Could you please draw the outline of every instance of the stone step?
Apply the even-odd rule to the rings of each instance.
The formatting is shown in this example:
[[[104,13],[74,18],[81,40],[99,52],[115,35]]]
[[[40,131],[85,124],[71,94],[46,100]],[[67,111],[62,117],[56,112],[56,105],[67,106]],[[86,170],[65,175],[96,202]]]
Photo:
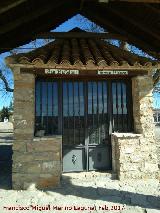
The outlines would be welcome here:
[[[67,173],[63,173],[62,176],[62,180],[64,183],[66,179],[68,182],[68,178],[69,179],[75,182],[76,181],[89,182],[94,181],[98,179],[104,179],[102,180],[109,179],[116,179],[117,177],[117,175],[113,173],[109,172],[100,172],[94,171],[91,171],[87,172],[81,172]]]

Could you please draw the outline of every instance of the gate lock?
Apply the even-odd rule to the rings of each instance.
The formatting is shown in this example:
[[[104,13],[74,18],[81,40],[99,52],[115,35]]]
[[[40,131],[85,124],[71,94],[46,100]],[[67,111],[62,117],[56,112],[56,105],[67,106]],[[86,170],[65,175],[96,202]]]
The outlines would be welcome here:
[[[74,154],[72,157],[72,163],[75,164],[75,163],[77,159],[77,158]]]

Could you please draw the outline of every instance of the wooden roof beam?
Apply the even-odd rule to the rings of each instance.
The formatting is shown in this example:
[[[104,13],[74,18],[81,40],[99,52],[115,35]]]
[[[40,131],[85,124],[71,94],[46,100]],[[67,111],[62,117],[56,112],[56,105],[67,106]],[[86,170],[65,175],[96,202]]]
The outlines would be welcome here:
[[[57,8],[64,3],[63,1],[59,1],[57,0],[58,1],[54,2],[54,4],[50,5],[52,4],[45,4],[42,8],[42,6],[36,10],[31,12],[29,15],[28,13],[23,16],[24,17],[19,18],[19,17],[15,20],[14,20],[11,22],[10,22],[4,26],[1,26],[0,35],[4,34],[16,28],[17,27],[18,27],[23,24],[23,25],[28,22],[34,20],[32,19],[36,19],[40,16],[41,16],[54,9]]]
[[[108,0],[111,2],[122,2],[135,3],[160,3],[160,0]],[[98,0],[101,1],[106,1],[104,0]]]
[[[4,13],[13,8],[16,7],[25,2],[29,0],[14,0],[13,2],[9,4],[9,2],[7,5],[3,6],[1,6],[0,10],[0,14]]]
[[[145,8],[146,7],[151,10],[153,10],[151,11],[158,14],[156,15],[160,15],[160,10],[152,5],[150,4],[145,4]]]
[[[83,11],[82,15],[86,16],[87,18],[87,15],[89,19],[95,22],[102,27],[106,29],[111,31],[112,32],[119,34],[125,37],[127,37],[128,43],[129,43],[138,47],[147,53],[151,55],[151,53],[154,53],[154,55],[152,54],[153,57],[157,57],[158,53],[156,55],[155,50],[155,49],[147,43],[131,34],[125,31],[121,28],[115,25],[106,17],[105,17],[102,19],[98,13],[98,8],[96,6],[96,13],[95,12],[94,9],[90,10],[87,7],[83,9]],[[97,13],[97,15],[94,14],[96,14]]]
[[[57,11],[56,7],[55,10],[50,11],[49,13],[39,17],[38,19],[32,22],[29,22],[24,25],[20,26],[15,30],[14,30],[11,32],[6,34],[6,36],[2,35],[0,37],[0,53],[17,47],[25,44],[33,40],[33,37],[41,32],[46,31],[46,32],[52,30],[52,29],[57,27],[61,24],[75,15],[77,11],[78,5],[75,1],[71,8],[71,2],[69,3],[65,3],[65,6],[60,7]],[[47,18],[48,22],[44,22],[44,16]],[[59,16],[59,11],[61,11],[61,13],[65,16]],[[17,39],[17,34],[18,36],[18,42]],[[55,23],[53,21],[54,19]]]
[[[114,9],[115,8],[108,7],[107,9],[109,10],[114,14],[121,18],[125,21],[128,22],[133,25],[137,27],[141,30],[142,30],[147,33],[154,37],[156,39],[160,40],[160,37],[158,33],[158,35],[153,32],[154,31],[147,29],[149,28],[143,27],[145,26],[140,23],[141,22],[136,21],[128,16],[127,15],[127,19],[124,13],[123,15],[121,12],[120,12]]]
[[[115,39],[125,41],[127,41],[127,38],[118,34],[110,33],[100,33],[84,32],[48,32],[44,33],[41,33],[35,36],[34,39],[46,39],[63,38],[91,38],[108,39]]]
[[[84,1],[88,2],[86,1],[91,2],[91,1],[94,2],[104,3],[115,2],[121,2],[124,3],[122,2],[127,3],[150,3],[148,4],[153,3],[160,3],[160,0],[96,0],[98,1],[94,0],[82,0],[80,1]]]

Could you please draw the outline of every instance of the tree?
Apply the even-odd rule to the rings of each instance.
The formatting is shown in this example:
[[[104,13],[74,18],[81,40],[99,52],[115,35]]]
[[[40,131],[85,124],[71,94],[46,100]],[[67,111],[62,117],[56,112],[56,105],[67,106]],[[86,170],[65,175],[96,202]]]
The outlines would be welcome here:
[[[7,79],[2,70],[0,70],[0,78],[2,81],[4,85],[4,88],[6,92],[13,92],[14,90],[14,89],[10,87]]]
[[[9,118],[11,114],[8,107],[3,107],[1,111],[0,112],[0,121],[4,121],[4,118],[10,119]]]
[[[3,61],[3,57],[1,57],[0,60],[0,110],[1,108],[5,103],[6,106],[9,102],[9,100],[12,100],[14,88],[13,87],[13,76],[12,71],[8,68],[7,67],[4,63]]]
[[[10,101],[10,104],[8,108],[10,112],[13,112],[14,106],[13,107],[13,103],[14,102]]]
[[[8,78],[7,80],[7,72],[8,68],[3,64],[3,66],[0,66],[0,91],[3,91],[4,96],[8,95],[14,91],[13,87],[12,86],[13,82],[10,83]],[[94,32],[104,32],[105,30],[96,24],[90,21],[86,18],[82,16],[79,15],[75,18],[78,20],[76,20],[83,29],[87,31]],[[128,44],[127,45],[126,47],[126,43],[116,40],[111,39],[107,39],[108,42],[114,45],[116,45],[125,48],[130,51],[134,53],[136,53],[142,56],[149,57],[147,54],[132,45]],[[52,40],[53,39],[40,39],[42,40],[38,40],[32,41],[28,47],[29,47],[32,49],[34,49],[45,44],[46,44]],[[160,83],[158,83],[155,85],[154,92],[159,93],[160,93]],[[13,50],[9,52],[12,54],[14,54],[25,51],[21,49],[20,50],[16,49]]]

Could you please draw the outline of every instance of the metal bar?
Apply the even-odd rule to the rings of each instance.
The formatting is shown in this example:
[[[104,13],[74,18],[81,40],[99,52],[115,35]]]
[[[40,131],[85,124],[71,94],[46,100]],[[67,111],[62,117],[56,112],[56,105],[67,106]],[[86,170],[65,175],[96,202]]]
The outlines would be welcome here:
[[[88,127],[88,82],[84,82],[83,86],[84,90],[84,108],[85,124],[84,126],[85,130],[85,151],[86,167],[86,171],[90,170],[89,169],[89,148],[88,144],[89,146],[89,142]]]
[[[100,142],[100,132],[99,127],[100,129],[99,124],[99,96],[98,91],[99,93],[98,86],[98,81],[96,82],[97,90],[97,127],[98,141],[98,145]]]
[[[108,128],[108,142],[109,154],[110,152],[109,157],[109,158],[112,163],[112,156],[111,141],[111,135],[114,130],[115,126],[114,128],[113,119],[113,90],[112,86],[113,82],[111,81],[107,81],[108,84],[106,85],[108,85],[107,90],[107,100],[108,120],[109,125]]]
[[[74,95],[75,97],[74,90],[74,82],[72,82],[73,96],[73,134],[74,140],[74,144],[76,144],[75,139],[75,114],[74,107],[75,109],[75,104]]]
[[[79,85],[79,81],[78,84],[78,108],[79,122],[79,145],[81,141],[80,142],[81,130],[81,123],[80,118],[81,120],[80,115],[80,93],[79,89],[80,91]]]
[[[37,104],[38,106],[37,101],[38,103],[37,98],[38,97],[37,92],[38,88],[36,87],[38,87],[37,82],[36,80],[35,87],[35,111],[34,109],[35,113],[35,124],[38,122],[37,121],[38,114],[37,116],[38,113],[37,112]],[[37,130],[36,129],[36,124],[35,126],[34,124],[34,134],[35,134]]]
[[[67,131],[68,145],[70,143],[69,139],[70,139],[69,124],[69,82],[66,82],[67,88],[67,108],[68,106],[67,112],[68,116],[67,117],[67,123],[68,125],[67,124],[68,131]]]
[[[92,130],[94,130],[94,102],[93,89],[93,82],[91,82],[92,90]],[[93,132],[93,134],[94,134],[94,133]]]
[[[107,138],[109,141],[109,133],[110,135],[109,131],[110,125],[109,121],[110,122],[109,118],[112,117],[112,106],[110,98],[111,100],[111,94],[108,94],[112,91],[111,87],[111,83],[109,84],[108,82],[110,81],[105,81],[104,84],[106,87],[106,104],[104,104],[104,107],[106,107],[106,114],[107,114],[104,119],[105,125],[105,136],[106,138],[106,134],[108,138]],[[107,130],[107,133],[106,132]]]
[[[63,105],[62,86],[62,81],[57,82],[56,80],[55,85],[57,88],[57,90],[56,90],[58,94],[57,93],[58,98],[57,96],[58,99],[57,101],[58,113],[58,134],[62,134],[62,127],[63,129],[62,124],[62,120],[63,116],[62,118]]]
[[[131,106],[133,106],[132,101],[132,92],[131,85],[131,81],[128,81],[127,84],[127,88],[128,94],[127,92],[128,98],[128,105],[129,119],[129,131],[132,131],[133,129],[133,110],[132,112],[133,107]]]
[[[54,85],[54,82],[52,82],[51,87],[52,85],[51,89],[52,87],[51,91],[51,95],[52,99],[51,97],[52,101],[51,100],[52,107],[51,109],[52,113],[52,120],[53,122],[54,112],[54,101],[53,103],[54,95],[54,87],[53,89]],[[54,131],[54,129],[53,124],[52,126],[52,135]]]
[[[108,87],[107,94],[107,101],[108,115],[109,131],[109,140],[111,140],[111,135],[112,133],[115,129],[115,127],[113,123],[113,86],[112,88],[113,82],[109,81],[108,80],[108,85],[107,89]]]
[[[102,119],[101,117],[102,131],[100,132],[104,132],[104,136],[105,136],[105,132],[103,131],[105,131],[105,127],[106,123],[105,125],[104,111],[104,83],[105,83],[103,80],[102,85],[102,111],[101,115]]]
[[[126,81],[126,98],[127,112],[127,132],[131,131],[130,130],[130,110],[129,107],[130,109],[129,102],[129,94],[130,96],[129,91],[129,85]]]
[[[64,117],[64,81],[60,81],[62,86],[61,96],[62,98],[62,145],[64,145],[64,130],[65,126]]]
[[[132,123],[131,127],[131,131],[135,130],[134,129],[133,115],[133,104],[132,91],[132,80],[128,81],[130,82],[130,106],[131,120],[131,125]]]
[[[123,132],[124,130],[126,133],[127,129],[127,124],[128,126],[127,122],[128,112],[127,105],[126,101],[127,102],[126,94],[127,86],[125,81],[124,84],[124,89],[123,94],[124,92],[124,97],[123,97],[125,101],[125,106],[126,110],[125,119]]]
[[[123,82],[121,82],[121,103],[122,115],[121,114],[122,120],[122,132],[124,128],[124,117],[123,106],[124,108],[123,99]]]
[[[47,135],[49,133],[48,124],[48,82],[46,82],[46,100],[47,98],[46,103],[46,123]]]
[[[118,111],[119,113],[118,106],[118,95],[117,82],[115,83],[116,87],[116,129],[118,132],[119,128],[119,121],[118,123],[119,116]]]
[[[40,110],[41,122],[41,126],[43,126],[43,120],[42,107],[42,87],[43,85],[41,80],[40,82]]]

